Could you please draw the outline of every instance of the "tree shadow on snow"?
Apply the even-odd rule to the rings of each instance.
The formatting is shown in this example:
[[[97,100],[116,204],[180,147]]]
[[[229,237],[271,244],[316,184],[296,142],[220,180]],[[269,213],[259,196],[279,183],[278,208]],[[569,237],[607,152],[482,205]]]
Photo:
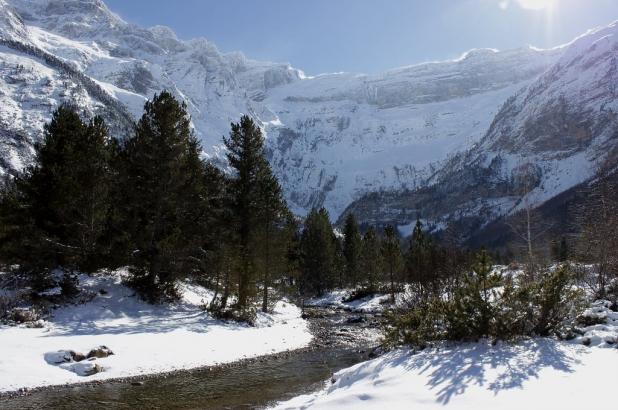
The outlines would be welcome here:
[[[86,304],[64,307],[52,312],[54,328],[44,335],[50,337],[68,335],[134,334],[141,333],[165,333],[180,329],[194,332],[205,333],[212,330],[214,326],[220,329],[233,330],[245,329],[249,325],[232,322],[225,322],[215,319],[197,306],[181,301],[169,304],[153,305],[142,301],[131,291],[120,292],[116,291],[105,295],[97,295],[94,300]]]
[[[494,347],[485,342],[459,344],[437,349],[428,349],[420,353],[411,355],[410,351],[404,350],[385,357],[378,365],[371,361],[358,366],[354,371],[346,375],[345,380],[340,380],[337,388],[348,387],[365,374],[372,374],[376,384],[381,383],[379,379],[381,371],[391,367],[403,367],[407,371],[425,375],[427,388],[436,392],[436,402],[446,405],[454,397],[465,393],[469,386],[476,385],[487,389],[498,395],[501,391],[513,389],[522,389],[527,380],[538,378],[542,369],[552,369],[559,372],[570,373],[574,372],[574,367],[581,362],[576,358],[576,354],[585,354],[586,349],[549,339],[532,339],[510,344],[505,342]]]
[[[485,343],[466,344],[432,353],[413,356],[406,364],[408,370],[428,375],[428,387],[436,392],[437,403],[447,404],[455,396],[465,393],[466,389],[472,385],[485,386],[496,395],[502,390],[521,389],[527,380],[538,378],[541,371],[546,368],[568,373],[574,372],[573,367],[581,362],[573,356],[572,346],[549,339],[534,339],[511,344],[503,344],[493,347]]]

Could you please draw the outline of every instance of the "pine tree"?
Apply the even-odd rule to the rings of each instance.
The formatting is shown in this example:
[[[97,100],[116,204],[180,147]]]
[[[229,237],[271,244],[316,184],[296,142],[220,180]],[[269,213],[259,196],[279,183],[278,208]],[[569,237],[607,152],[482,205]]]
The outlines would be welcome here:
[[[333,286],[333,271],[335,248],[335,240],[331,224],[326,210],[322,208],[319,210],[313,209],[307,216],[301,238],[300,246],[301,254],[301,262],[299,286],[300,293],[303,295],[321,295]]]
[[[168,92],[164,91],[145,104],[144,113],[136,126],[135,135],[126,142],[123,153],[124,217],[124,223],[131,243],[132,284],[143,296],[152,301],[176,297],[176,281],[182,274],[186,274],[187,263],[201,239],[200,221],[204,216],[204,167],[199,157],[200,149],[199,143],[191,131],[190,120],[186,111],[186,104],[180,103]]]
[[[449,327],[448,332],[451,338],[456,340],[476,338],[490,335],[493,320],[496,315],[496,305],[491,302],[498,297],[494,288],[500,284],[501,279],[499,275],[492,272],[492,263],[487,252],[483,249],[477,256],[472,268],[473,274],[465,276],[463,285],[456,290],[453,301],[449,306],[450,310],[447,314],[449,321]]]
[[[256,260],[253,246],[260,230],[274,222],[273,215],[279,211],[272,210],[282,205],[280,189],[270,170],[264,151],[264,140],[260,129],[249,116],[245,115],[241,119],[239,123],[232,123],[230,135],[223,140],[228,151],[227,156],[228,162],[235,172],[230,182],[230,206],[234,228],[237,232],[238,243],[237,247],[239,260],[238,273],[238,293],[237,306],[240,311],[244,311],[249,305],[249,298],[255,294],[255,288],[251,286],[255,280],[256,274]],[[268,204],[268,210],[264,210],[265,202],[273,200],[274,204]],[[260,223],[268,219],[265,225]]]
[[[114,177],[111,165],[115,141],[109,139],[104,121],[100,117],[96,117],[87,125],[81,144],[79,144],[73,159],[69,165],[75,174],[74,185],[78,187],[73,198],[74,207],[70,216],[69,228],[75,237],[79,251],[78,260],[78,266],[83,270],[91,271],[106,265],[103,259],[109,252],[109,246],[101,241],[104,235],[111,206],[110,193]]]
[[[334,241],[334,250],[333,273],[337,280],[337,286],[342,289],[345,285],[346,267],[345,257],[343,251],[343,242],[339,237],[335,235],[333,239]]]
[[[230,254],[230,245],[233,241],[230,236],[234,234],[227,228],[231,219],[227,206],[227,179],[221,170],[210,162],[205,162],[203,176],[204,200],[203,208],[206,214],[201,220],[201,245],[194,260],[197,264],[196,268],[200,275],[200,280],[208,283],[208,287],[212,288],[214,292],[209,308],[216,312],[225,308],[229,294],[229,282],[233,258]]]
[[[102,240],[110,207],[109,191],[112,183],[112,174],[110,166],[113,142],[108,136],[106,127],[102,119],[97,116],[86,125],[72,108],[62,105],[53,114],[50,123],[46,125],[42,142],[35,147],[36,152],[34,164],[10,184],[10,194],[2,201],[12,222],[8,224],[16,235],[10,239],[15,246],[13,256],[22,268],[42,275],[56,267],[65,267],[68,271],[83,270],[94,270],[102,265],[101,257],[105,252]]]
[[[356,287],[360,270],[360,261],[362,244],[358,224],[353,214],[349,213],[346,218],[344,228],[343,254],[345,259],[346,284]]]
[[[406,259],[406,268],[409,282],[419,285],[419,291],[422,295],[432,280],[435,273],[432,263],[433,251],[430,239],[426,237],[423,231],[422,223],[418,219],[413,230]]]
[[[393,225],[387,225],[384,230],[384,238],[382,239],[381,250],[384,263],[390,284],[391,299],[394,303],[395,297],[395,293],[396,287],[395,283],[402,264],[402,256],[399,238],[396,234]]]
[[[259,209],[257,230],[259,235],[256,249],[260,249],[262,264],[262,311],[267,313],[269,302],[269,289],[274,272],[282,270],[285,261],[286,239],[285,222],[289,213],[286,202],[283,198],[282,189],[276,178],[272,173],[267,162],[264,162],[258,181]]]
[[[361,265],[363,274],[363,281],[366,289],[372,292],[376,291],[379,282],[381,278],[382,270],[382,259],[380,243],[374,228],[370,227],[363,236],[362,243]]]

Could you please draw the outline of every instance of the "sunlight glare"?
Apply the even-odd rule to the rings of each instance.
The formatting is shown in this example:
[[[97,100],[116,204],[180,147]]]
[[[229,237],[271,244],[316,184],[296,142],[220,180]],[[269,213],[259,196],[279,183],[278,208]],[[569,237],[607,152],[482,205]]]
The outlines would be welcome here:
[[[523,8],[527,9],[538,10],[552,9],[558,1],[554,0],[518,0],[519,5]]]

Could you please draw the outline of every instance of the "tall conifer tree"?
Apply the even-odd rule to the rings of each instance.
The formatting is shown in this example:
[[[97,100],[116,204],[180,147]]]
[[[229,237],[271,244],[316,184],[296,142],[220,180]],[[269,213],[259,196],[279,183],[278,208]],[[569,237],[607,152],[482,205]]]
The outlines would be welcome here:
[[[65,267],[68,271],[83,270],[93,270],[100,266],[101,255],[105,252],[102,239],[110,206],[109,190],[112,183],[112,174],[110,168],[112,144],[103,120],[97,116],[86,125],[72,107],[61,106],[53,113],[51,121],[46,125],[43,140],[34,147],[36,151],[34,164],[8,184],[3,203],[6,231],[11,237],[4,240],[3,252],[8,252],[8,259],[20,264],[22,269],[34,272],[42,279],[49,270],[58,267]]]
[[[343,253],[345,260],[346,283],[354,287],[356,287],[360,271],[360,260],[362,247],[361,238],[357,221],[352,213],[349,213],[346,218],[344,228]]]
[[[392,225],[387,225],[384,230],[384,238],[382,239],[381,250],[386,272],[388,275],[388,279],[390,283],[390,288],[391,298],[394,303],[395,296],[395,282],[397,279],[402,263],[401,249],[399,239]]]
[[[164,91],[145,104],[144,113],[136,126],[135,135],[126,143],[123,155],[123,178],[125,201],[124,221],[130,237],[133,284],[145,297],[154,301],[176,296],[175,280],[187,272],[187,262],[201,238],[199,219],[203,217],[204,166],[199,157],[200,145],[191,130],[189,117],[186,111],[186,104],[180,103],[168,92]]]

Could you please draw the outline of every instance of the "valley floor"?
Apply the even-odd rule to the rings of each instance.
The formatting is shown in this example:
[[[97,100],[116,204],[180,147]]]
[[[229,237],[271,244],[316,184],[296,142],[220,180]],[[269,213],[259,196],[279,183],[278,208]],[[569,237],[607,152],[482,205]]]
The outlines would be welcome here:
[[[42,328],[0,326],[0,392],[51,385],[133,376],[213,365],[307,346],[312,338],[306,322],[302,319],[300,309],[288,302],[278,302],[272,315],[259,313],[255,327],[215,320],[200,308],[203,303],[210,301],[213,293],[196,285],[182,284],[182,299],[175,304],[155,306],[145,303],[135,296],[133,291],[121,284],[121,272],[111,276],[81,276],[82,290],[96,294],[88,303],[63,307],[53,310],[51,319],[42,323]],[[45,362],[45,353],[61,350],[72,350],[86,354],[90,349],[105,344],[115,355],[95,360],[104,371],[87,377],[76,374],[77,369],[70,363],[55,365]]]
[[[534,339],[512,344],[501,343],[495,346],[485,343],[463,344],[426,350],[416,354],[406,349],[395,350],[383,356],[337,372],[322,391],[301,396],[277,405],[277,409],[445,409],[525,409],[546,408],[566,410],[588,408],[615,408],[616,370],[618,366],[618,349],[612,348],[590,347],[548,339]]]

